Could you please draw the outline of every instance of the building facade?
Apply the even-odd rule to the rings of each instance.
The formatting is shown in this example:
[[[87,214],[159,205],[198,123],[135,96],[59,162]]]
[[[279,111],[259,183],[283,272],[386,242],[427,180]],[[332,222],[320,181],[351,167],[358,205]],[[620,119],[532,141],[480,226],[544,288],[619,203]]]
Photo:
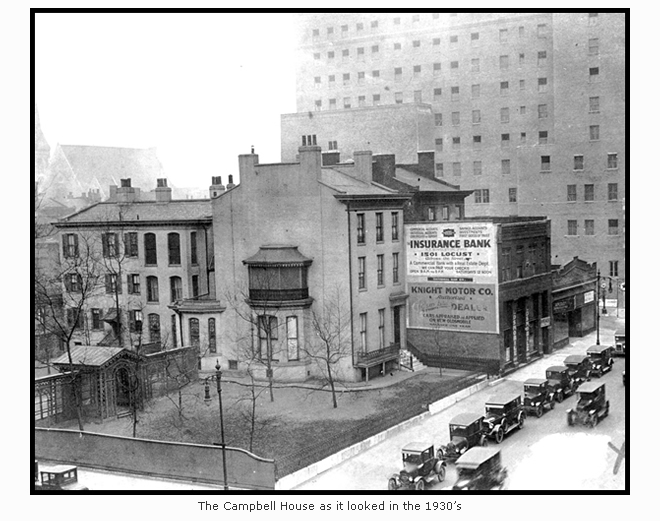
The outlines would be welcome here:
[[[299,45],[296,94],[298,116],[283,115],[281,127],[296,136],[312,129],[323,138],[318,144],[346,152],[361,145],[362,134],[348,136],[345,130],[356,117],[377,118],[408,105],[410,113],[431,107],[433,127],[430,140],[436,152],[436,176],[475,192],[466,199],[466,215],[509,216],[547,215],[552,222],[553,264],[564,264],[576,255],[599,266],[603,273],[618,279],[625,277],[625,236],[624,203],[626,194],[625,117],[625,14],[618,13],[314,13],[299,16]],[[420,137],[414,118],[403,119],[395,135],[408,137],[396,145],[397,156],[406,157],[426,148],[428,136]],[[390,125],[380,125],[381,134],[369,133],[370,148],[377,150],[392,137]],[[283,156],[290,153],[288,142],[283,138]]]

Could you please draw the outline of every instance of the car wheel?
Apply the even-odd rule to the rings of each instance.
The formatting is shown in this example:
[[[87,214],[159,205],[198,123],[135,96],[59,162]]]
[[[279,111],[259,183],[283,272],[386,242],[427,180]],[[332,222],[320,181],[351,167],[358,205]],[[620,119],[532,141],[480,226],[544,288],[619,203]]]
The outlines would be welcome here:
[[[539,404],[536,409],[535,412],[536,417],[539,418],[542,416],[543,412],[543,405],[541,404]]]
[[[598,418],[597,414],[595,414],[590,418],[588,423],[590,428],[595,428],[598,422]]]
[[[444,460],[445,458],[445,454],[443,449],[441,448],[440,447],[437,451],[436,456],[439,460]]]
[[[446,473],[446,469],[444,465],[441,465],[437,472],[438,482],[441,483],[445,480]]]
[[[562,391],[558,391],[556,395],[556,399],[558,403],[559,403],[563,402],[564,396]]]
[[[390,478],[388,482],[388,490],[397,490],[398,487],[397,486],[396,480],[394,478]]]
[[[522,429],[525,421],[525,413],[521,413],[519,416],[518,421],[518,428],[521,429]]]
[[[425,490],[425,482],[423,478],[420,478],[415,485],[415,489],[421,491]]]
[[[567,415],[567,422],[568,426],[573,426],[574,422],[574,417],[572,412],[569,412]]]
[[[498,444],[502,443],[504,436],[504,428],[505,426],[506,425],[502,424],[495,434],[495,440]]]
[[[555,402],[556,401],[552,400],[550,402],[550,409],[553,410],[554,410],[555,406]]]
[[[484,436],[482,436],[479,441],[479,445],[482,447],[486,447],[488,444],[487,438]]]

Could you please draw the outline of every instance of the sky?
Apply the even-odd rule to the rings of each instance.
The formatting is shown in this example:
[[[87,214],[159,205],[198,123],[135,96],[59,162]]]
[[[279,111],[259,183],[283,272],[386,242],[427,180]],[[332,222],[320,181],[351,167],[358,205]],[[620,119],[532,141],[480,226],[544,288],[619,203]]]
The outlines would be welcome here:
[[[147,148],[155,146],[171,186],[208,188],[212,176],[234,174],[237,181],[238,154],[248,153],[253,145],[261,163],[280,162],[280,114],[295,112],[294,15],[283,13],[171,13],[37,13],[35,24],[35,96],[43,132],[52,150],[58,144]]]

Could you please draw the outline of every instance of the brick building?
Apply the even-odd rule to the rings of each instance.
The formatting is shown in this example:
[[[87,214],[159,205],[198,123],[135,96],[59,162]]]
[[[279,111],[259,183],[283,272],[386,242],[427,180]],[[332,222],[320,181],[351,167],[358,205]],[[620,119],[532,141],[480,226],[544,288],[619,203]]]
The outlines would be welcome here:
[[[393,152],[407,162],[420,150],[435,149],[436,176],[475,192],[466,199],[466,215],[521,216],[547,215],[552,222],[553,264],[564,264],[577,255],[589,262],[597,262],[604,275],[625,278],[625,237],[624,202],[626,194],[625,117],[625,14],[619,13],[313,13],[299,16],[299,43],[296,96],[298,114],[282,115],[282,155],[288,159],[292,152],[289,135],[318,134],[320,145],[349,154],[366,146],[378,152]],[[397,125],[387,124],[393,114],[401,115]],[[349,133],[356,124],[365,131]]]

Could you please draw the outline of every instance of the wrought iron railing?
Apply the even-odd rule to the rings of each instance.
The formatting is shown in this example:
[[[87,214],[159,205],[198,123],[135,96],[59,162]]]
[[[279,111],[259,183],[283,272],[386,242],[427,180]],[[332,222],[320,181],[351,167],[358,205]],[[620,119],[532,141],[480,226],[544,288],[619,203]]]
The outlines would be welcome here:
[[[391,344],[390,346],[373,351],[365,352],[357,352],[357,362],[365,362],[387,356],[392,355],[399,356],[400,344]]]
[[[309,293],[308,288],[298,288],[294,289],[249,289],[249,296],[250,300],[267,301],[275,302],[280,301],[303,300],[309,298]]]

